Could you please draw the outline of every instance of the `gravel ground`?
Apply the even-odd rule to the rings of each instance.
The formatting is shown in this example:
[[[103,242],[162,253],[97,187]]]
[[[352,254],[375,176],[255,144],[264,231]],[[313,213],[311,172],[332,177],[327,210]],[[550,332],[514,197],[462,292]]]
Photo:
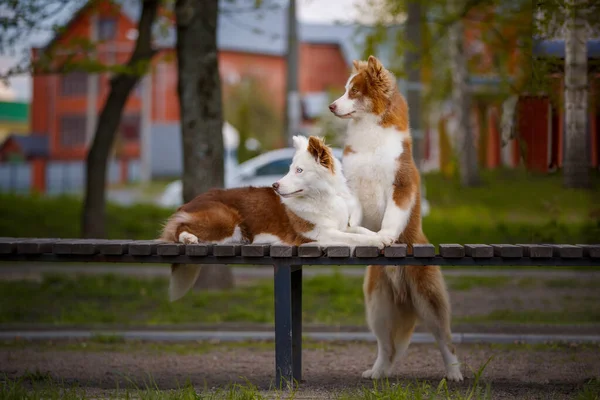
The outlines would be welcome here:
[[[68,385],[77,385],[86,389],[86,393],[98,396],[108,396],[118,386],[122,388],[135,382],[142,387],[150,375],[160,389],[178,388],[188,379],[198,388],[225,387],[233,382],[250,382],[265,390],[269,389],[274,378],[274,352],[263,346],[248,346],[232,349],[217,345],[209,351],[194,355],[152,351],[144,348],[129,352],[115,351],[71,351],[33,346],[22,348],[3,347],[0,351],[0,376],[5,374],[9,378],[16,378],[33,371],[44,372]],[[468,366],[477,369],[493,356],[483,375],[484,382],[491,385],[493,399],[569,399],[591,378],[600,377],[600,347],[576,346],[555,348],[549,347],[496,346],[482,345],[460,345],[458,352],[467,381],[461,384],[450,384],[451,388],[467,389],[473,377]],[[376,348],[373,344],[356,343],[328,345],[304,350],[304,381],[296,398],[329,398],[345,390],[372,386],[371,382],[360,377],[362,371],[369,367],[374,359]],[[412,344],[407,355],[396,367],[394,380],[406,383],[415,379],[428,381],[435,387],[443,376],[443,367],[440,354],[435,346]]]

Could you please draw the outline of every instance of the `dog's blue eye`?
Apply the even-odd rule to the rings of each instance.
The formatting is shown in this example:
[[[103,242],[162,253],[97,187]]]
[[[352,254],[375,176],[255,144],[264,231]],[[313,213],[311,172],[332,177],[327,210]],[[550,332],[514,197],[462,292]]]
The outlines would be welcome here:
[[[303,169],[301,168],[296,168],[296,173],[302,173],[303,171]]]

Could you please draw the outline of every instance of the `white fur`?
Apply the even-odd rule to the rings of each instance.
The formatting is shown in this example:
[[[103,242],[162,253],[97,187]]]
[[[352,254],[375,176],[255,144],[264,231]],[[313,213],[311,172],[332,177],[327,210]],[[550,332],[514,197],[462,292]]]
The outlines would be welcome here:
[[[361,222],[362,213],[359,201],[351,192],[342,171],[342,164],[334,157],[334,173],[318,163],[308,151],[308,139],[302,136],[295,136],[293,142],[296,151],[288,174],[278,181],[279,186],[278,192],[282,197],[282,202],[298,216],[314,224],[314,230],[302,234],[322,245],[345,245],[353,247],[360,245],[383,247],[383,240],[365,229],[348,230],[350,226],[357,227]]]
[[[178,240],[180,243],[189,244],[196,244],[200,241],[198,241],[198,237],[186,231],[184,231],[180,233]]]
[[[345,92],[343,96],[342,96],[332,103],[336,106],[335,110],[333,112],[339,117],[345,117],[357,110],[357,100],[349,98],[349,94],[352,88],[352,79],[358,74],[352,74],[349,78],[345,86]]]
[[[189,291],[196,281],[199,275],[201,269],[201,265],[185,264],[178,264],[175,269],[172,269],[169,290],[169,298],[171,302],[175,301],[181,298]]]
[[[408,132],[398,132],[394,127],[384,128],[378,125],[377,116],[371,115],[366,115],[360,118],[354,119],[349,122],[347,144],[355,151],[346,155],[343,160],[344,169],[350,188],[360,200],[362,208],[362,226],[368,229],[379,233],[384,243],[389,244],[397,239],[408,223],[414,200],[408,209],[404,210],[398,207],[393,200],[393,185],[398,168],[398,160],[403,152],[403,142],[408,136]]]
[[[272,244],[270,245],[282,243],[280,238],[277,236],[270,234],[264,233],[259,234],[255,235],[252,243],[255,244]]]

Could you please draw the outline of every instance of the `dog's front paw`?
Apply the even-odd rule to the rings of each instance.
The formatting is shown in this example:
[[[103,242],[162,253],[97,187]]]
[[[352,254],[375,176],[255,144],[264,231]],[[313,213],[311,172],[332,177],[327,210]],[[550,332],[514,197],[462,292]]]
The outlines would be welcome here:
[[[463,381],[463,376],[458,365],[452,365],[447,368],[446,377],[448,381],[460,382]]]
[[[383,242],[385,246],[389,246],[397,241],[398,237],[392,233],[382,230],[377,233],[379,239]]]
[[[350,233],[361,234],[372,236],[377,236],[377,233],[363,227],[359,226],[349,226],[346,231]]]
[[[199,243],[198,237],[188,232],[184,231],[180,234],[178,239],[180,243],[189,244],[195,244]]]

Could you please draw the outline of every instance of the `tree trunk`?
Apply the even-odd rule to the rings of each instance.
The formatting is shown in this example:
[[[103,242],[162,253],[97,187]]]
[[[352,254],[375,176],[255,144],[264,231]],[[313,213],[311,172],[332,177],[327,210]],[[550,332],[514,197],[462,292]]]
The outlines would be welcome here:
[[[218,66],[217,38],[218,0],[177,0],[175,8],[177,27],[178,92],[179,97],[183,153],[183,199],[186,203],[199,194],[213,187],[223,187],[224,179],[224,170],[223,159],[224,149],[222,131],[223,127],[222,112],[221,87]],[[226,266],[207,266],[202,267],[196,286],[204,288],[225,288],[233,286],[232,271]]]
[[[584,6],[587,2],[579,0],[568,1],[568,15],[566,23],[565,58],[565,94],[566,126],[564,172],[564,186],[572,188],[589,188],[591,185],[589,168],[590,164],[590,155],[587,132],[588,93],[587,64],[587,38],[585,20],[582,15]]]
[[[460,176],[462,185],[467,187],[479,185],[480,181],[478,167],[478,161],[474,135],[471,122],[471,97],[469,92],[467,80],[468,76],[466,56],[464,52],[464,27],[462,19],[457,17],[457,20],[449,30],[451,71],[452,75],[452,98],[454,107],[455,117],[458,122],[457,127],[458,131],[457,150],[459,161]],[[454,11],[458,17],[461,13],[462,9],[456,8]]]
[[[134,50],[127,64],[127,73],[119,73],[110,80],[111,90],[99,117],[92,145],[88,152],[86,162],[86,186],[82,220],[82,235],[86,238],[104,238],[106,234],[106,201],[105,197],[107,165],[107,161],[116,136],[116,132],[120,122],[122,113],[129,95],[141,77],[140,66],[145,73],[155,52],[152,48],[152,26],[156,16],[160,0],[144,0],[142,12],[138,26],[138,36]]]

